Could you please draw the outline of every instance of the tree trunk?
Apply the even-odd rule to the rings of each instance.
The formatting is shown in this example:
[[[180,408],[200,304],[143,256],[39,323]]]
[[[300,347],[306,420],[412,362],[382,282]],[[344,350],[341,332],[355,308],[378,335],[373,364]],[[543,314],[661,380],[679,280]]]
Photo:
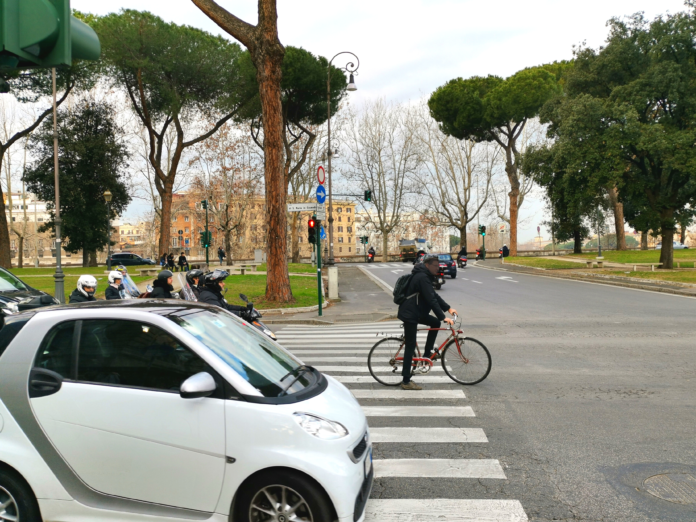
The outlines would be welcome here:
[[[87,250],[83,250],[82,253],[82,266],[85,267],[89,267],[89,252],[88,254]]]
[[[89,267],[98,267],[96,250],[93,250],[89,252]]]
[[[231,244],[231,235],[232,231],[228,227],[224,231],[224,239],[225,251],[227,254],[228,258],[227,260],[230,265],[232,265],[234,256]]]
[[[24,236],[18,236],[18,257],[17,268],[23,268],[24,240],[25,242]]]
[[[619,200],[617,187],[613,187],[608,190],[609,198],[614,211],[615,228],[617,245],[617,250],[627,250],[624,226],[624,217],[623,204]]]
[[[680,242],[683,246],[685,244],[686,234],[686,229],[687,229],[686,225],[682,223],[680,226]]]
[[[383,250],[383,262],[388,262],[388,234],[387,234],[383,232],[382,234]]]
[[[510,243],[509,248],[511,257],[517,256],[517,234],[518,208],[518,203],[519,189],[514,189],[509,192],[510,206]]]
[[[273,302],[289,302],[293,301],[289,280],[287,261],[287,223],[285,179],[283,158],[284,154],[282,135],[283,127],[280,82],[284,50],[278,41],[276,36],[276,42],[269,42],[257,53],[258,57],[255,62],[263,115],[266,202],[268,227],[267,240],[267,275],[266,300]]]
[[[173,185],[170,183],[165,183],[163,194],[160,194],[161,200],[161,221],[160,225],[159,252],[170,252],[171,234],[173,190]]]
[[[298,229],[299,225],[300,212],[292,212],[291,229],[291,241],[292,263],[300,263],[299,231]]]
[[[11,257],[11,248],[9,230],[7,221],[5,200],[2,188],[0,184],[0,266],[8,269],[12,268]],[[4,148],[0,147],[0,170],[2,167],[5,150]]]
[[[582,238],[581,233],[579,229],[575,229],[574,232],[574,253],[577,254],[581,254],[582,252]]]
[[[460,251],[463,247],[466,251],[467,247],[467,241],[466,224],[463,225],[463,226],[459,228],[460,234]]]
[[[641,245],[640,249],[643,250],[648,250],[648,232],[642,230],[641,235]]]
[[[674,227],[672,219],[673,215],[673,209],[662,211],[661,219],[662,243],[660,257],[660,261],[662,264],[661,269],[673,269],[673,249]]]

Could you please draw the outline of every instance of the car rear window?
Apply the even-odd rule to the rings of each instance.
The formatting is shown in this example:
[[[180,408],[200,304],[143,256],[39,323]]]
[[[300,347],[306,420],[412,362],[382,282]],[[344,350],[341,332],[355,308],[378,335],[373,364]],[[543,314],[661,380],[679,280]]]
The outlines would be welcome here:
[[[452,261],[452,259],[451,255],[447,254],[448,255],[442,255],[442,254],[438,256],[440,261]]]
[[[0,355],[1,357],[5,350],[29,320],[33,317],[34,313],[24,313],[20,315],[5,317],[4,322],[0,331]]]

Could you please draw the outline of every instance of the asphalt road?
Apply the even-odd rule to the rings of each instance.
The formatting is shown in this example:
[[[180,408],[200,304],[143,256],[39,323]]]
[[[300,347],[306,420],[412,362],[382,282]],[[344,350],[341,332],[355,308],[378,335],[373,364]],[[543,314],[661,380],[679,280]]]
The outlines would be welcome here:
[[[486,435],[487,443],[451,444],[412,442],[375,445],[375,458],[468,459],[498,459],[507,480],[452,478],[387,477],[376,480],[373,499],[517,499],[532,521],[632,522],[696,520],[696,497],[689,474],[696,476],[696,300],[688,298],[588,283],[506,273],[469,266],[445,284],[439,294],[462,315],[464,332],[490,347],[494,367],[486,382],[464,389],[467,404],[475,410],[475,417],[370,417],[371,428],[481,428]],[[392,286],[411,264],[363,265],[372,273]],[[426,391],[462,389],[455,384],[424,384]],[[360,401],[365,406],[405,404],[398,401],[370,399]],[[353,389],[384,389],[376,383],[346,384]],[[461,404],[448,399],[428,399],[428,405]],[[647,492],[651,490],[673,499],[670,503]]]

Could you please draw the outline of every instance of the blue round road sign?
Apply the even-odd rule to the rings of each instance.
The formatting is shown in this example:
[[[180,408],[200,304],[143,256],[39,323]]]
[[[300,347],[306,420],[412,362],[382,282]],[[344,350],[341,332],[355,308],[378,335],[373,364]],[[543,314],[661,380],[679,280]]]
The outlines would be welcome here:
[[[321,226],[320,234],[320,238],[323,240],[325,240],[327,239],[327,235],[323,226]]]
[[[320,186],[317,187],[316,194],[316,198],[318,202],[318,203],[322,204],[325,202],[326,196],[326,191],[324,187],[320,185]]]

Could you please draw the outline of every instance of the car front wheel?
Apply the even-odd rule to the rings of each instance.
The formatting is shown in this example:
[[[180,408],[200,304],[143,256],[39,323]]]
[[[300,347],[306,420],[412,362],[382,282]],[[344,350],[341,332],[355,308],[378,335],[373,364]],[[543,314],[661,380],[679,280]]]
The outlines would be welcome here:
[[[311,522],[321,522],[333,520],[333,511],[330,501],[324,492],[314,483],[301,475],[285,471],[265,473],[253,478],[239,491],[234,521],[245,522],[290,522],[294,521]]]
[[[0,470],[0,521],[39,522],[42,520],[38,504],[34,495],[31,489],[28,485],[20,476],[15,473],[10,471]]]

